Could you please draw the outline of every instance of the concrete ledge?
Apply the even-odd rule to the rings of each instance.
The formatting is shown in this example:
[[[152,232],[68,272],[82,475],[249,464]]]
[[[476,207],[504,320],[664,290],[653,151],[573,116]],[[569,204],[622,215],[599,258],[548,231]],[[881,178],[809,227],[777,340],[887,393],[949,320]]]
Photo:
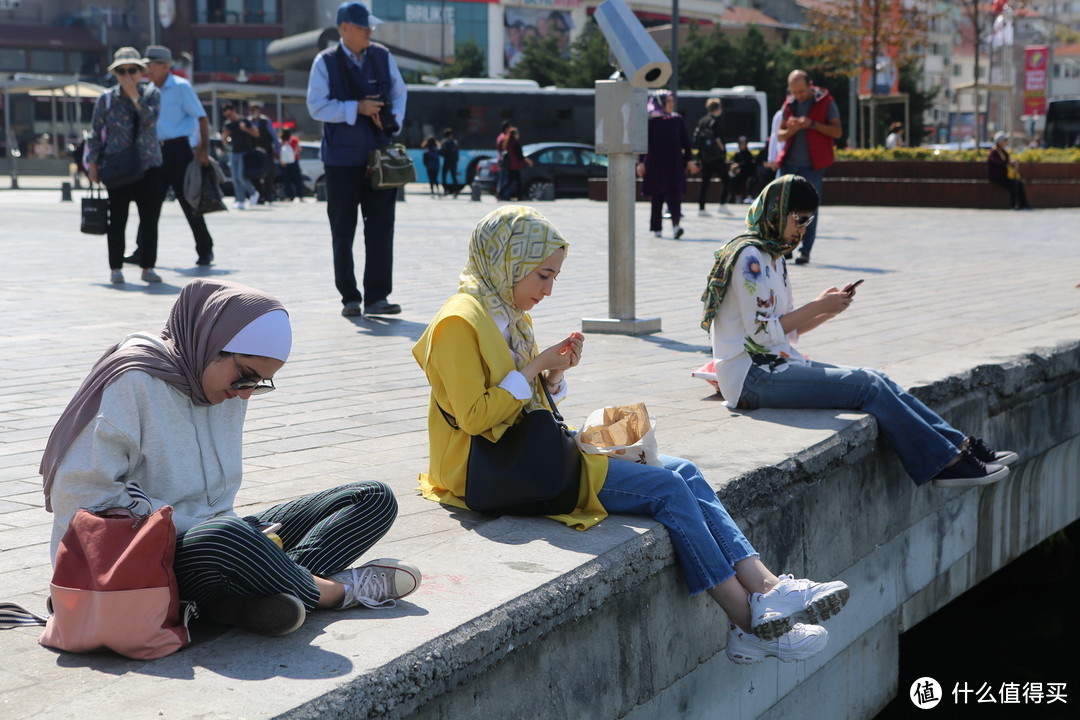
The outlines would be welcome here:
[[[895,693],[898,633],[1080,515],[1080,492],[1076,487],[1080,442],[1066,443],[1080,432],[1080,344],[1074,343],[998,365],[983,366],[915,391],[957,424],[1001,440],[1027,460],[1005,482],[982,490],[950,491],[913,487],[891,452],[877,444],[875,423],[865,416],[850,421],[833,435],[776,466],[759,468],[728,478],[713,478],[724,501],[774,568],[822,578],[840,576],[853,587],[853,597],[841,620],[828,624],[833,638],[827,651],[810,663],[787,666],[769,662],[747,668],[731,665],[723,655],[724,615],[703,596],[686,600],[665,530],[640,518],[641,532],[627,535],[614,517],[587,533],[592,541],[578,563],[527,592],[289,712],[289,717],[385,717],[406,718],[519,717],[523,707],[535,718],[596,717],[714,717],[718,704],[741,717],[786,717],[793,703],[811,699],[833,717],[869,717]],[[489,542],[528,543],[528,537],[560,535],[530,520],[504,518],[480,523]],[[1032,415],[1050,419],[1051,432],[1033,437],[1027,431]],[[457,542],[433,550],[432,563],[459,556]]]
[[[842,617],[829,622],[830,647],[807,663],[736,666],[724,657],[726,625],[723,613],[703,595],[687,599],[666,530],[646,517],[613,516],[584,534],[542,518],[487,518],[448,508],[437,513],[449,526],[432,527],[424,556],[426,602],[422,607],[405,602],[385,613],[318,613],[288,639],[261,638],[238,632],[200,636],[197,644],[173,656],[144,664],[109,655],[48,654],[31,642],[13,644],[3,682],[4,702],[23,718],[53,718],[76,706],[83,717],[106,717],[121,695],[129,718],[188,717],[193,694],[214,689],[213,710],[200,718],[264,717],[438,719],[484,717],[717,718],[789,717],[797,702],[812,701],[824,717],[869,718],[895,694],[899,634],[1080,514],[1080,341],[966,371],[914,390],[953,422],[1020,452],[1024,460],[1003,483],[983,489],[944,491],[911,484],[892,452],[880,445],[872,417],[823,411],[760,411],[697,428],[688,446],[701,442],[700,462],[726,504],[772,569],[811,577],[844,579],[854,591]],[[722,472],[725,448],[752,453],[754,442],[787,443],[799,428],[833,428],[783,461]],[[47,700],[34,683],[60,666],[66,682],[51,682]],[[1032,435],[1033,417],[1047,431]],[[36,639],[37,630],[12,630]]]

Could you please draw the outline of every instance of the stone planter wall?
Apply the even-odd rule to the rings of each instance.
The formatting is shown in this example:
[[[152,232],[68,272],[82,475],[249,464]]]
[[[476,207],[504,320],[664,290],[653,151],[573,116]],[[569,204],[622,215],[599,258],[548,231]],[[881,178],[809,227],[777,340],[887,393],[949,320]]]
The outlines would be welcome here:
[[[824,205],[853,205],[1003,209],[1008,207],[1008,197],[1003,189],[990,183],[986,177],[986,164],[981,162],[889,161],[840,161],[831,166],[825,176]],[[1058,207],[1080,207],[1080,163],[1027,163],[1021,165],[1021,172],[1030,204],[1035,208]],[[607,201],[607,180],[599,179],[590,181],[589,196],[592,200]],[[684,203],[696,202],[700,180],[689,177]],[[711,204],[719,201],[720,186],[709,185],[708,200]],[[641,180],[638,184],[638,200],[648,200],[640,195]]]

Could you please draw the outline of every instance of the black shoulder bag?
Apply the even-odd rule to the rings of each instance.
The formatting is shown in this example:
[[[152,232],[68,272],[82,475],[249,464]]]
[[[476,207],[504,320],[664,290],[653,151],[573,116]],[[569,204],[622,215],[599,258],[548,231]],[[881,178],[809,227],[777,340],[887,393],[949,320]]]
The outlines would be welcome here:
[[[132,184],[140,180],[145,173],[138,150],[139,118],[138,110],[135,110],[134,123],[132,133],[132,144],[128,147],[111,154],[108,151],[108,140],[106,139],[103,158],[99,171],[99,180],[105,185],[107,189],[112,190]],[[110,106],[111,97],[106,99],[106,111]]]
[[[576,440],[558,411],[550,393],[541,381],[545,395],[552,410],[541,408],[525,413],[520,421],[508,428],[496,443],[480,435],[472,435],[466,477],[465,503],[470,509],[490,515],[552,515],[565,514],[574,510],[578,501],[582,458]],[[460,429],[455,419],[439,406],[446,422],[454,429]]]

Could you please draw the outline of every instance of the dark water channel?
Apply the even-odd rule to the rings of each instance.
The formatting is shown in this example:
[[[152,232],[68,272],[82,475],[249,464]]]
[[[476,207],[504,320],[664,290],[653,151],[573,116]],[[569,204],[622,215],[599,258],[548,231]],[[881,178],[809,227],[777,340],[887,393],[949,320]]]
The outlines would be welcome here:
[[[898,720],[902,718],[1046,719],[1077,720],[1080,714],[1080,520],[1051,537],[929,617],[900,637],[900,672],[897,697],[877,716],[875,720]],[[932,677],[941,685],[940,702],[933,708],[919,708],[912,700],[912,684],[924,677]],[[1064,702],[1051,698],[1065,693]]]

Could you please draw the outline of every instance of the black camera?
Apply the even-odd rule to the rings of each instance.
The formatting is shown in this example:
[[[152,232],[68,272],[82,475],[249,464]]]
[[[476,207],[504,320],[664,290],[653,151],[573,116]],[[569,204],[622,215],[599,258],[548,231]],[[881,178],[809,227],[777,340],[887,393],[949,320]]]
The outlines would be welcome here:
[[[377,100],[383,103],[378,115],[382,127],[382,131],[388,135],[396,135],[401,129],[393,112],[391,104],[388,98],[380,95]]]

